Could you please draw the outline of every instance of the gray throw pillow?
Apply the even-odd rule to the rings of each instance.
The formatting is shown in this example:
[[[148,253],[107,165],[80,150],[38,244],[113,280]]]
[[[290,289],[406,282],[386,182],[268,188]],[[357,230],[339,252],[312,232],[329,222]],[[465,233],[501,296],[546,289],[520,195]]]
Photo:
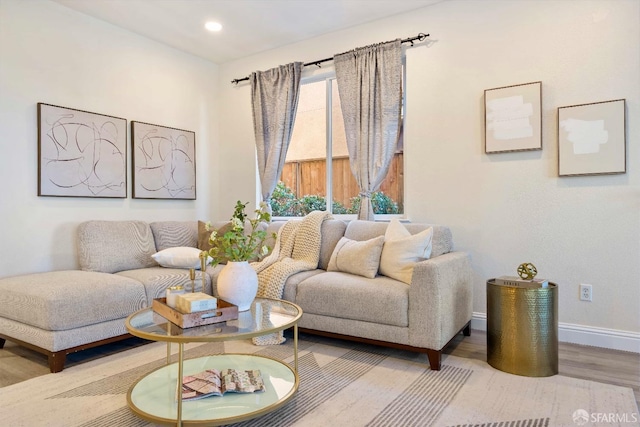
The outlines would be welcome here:
[[[366,241],[356,241],[344,237],[340,239],[333,252],[329,263],[327,271],[339,271],[357,275],[369,278],[374,278],[378,270],[384,242],[384,236],[380,236]]]

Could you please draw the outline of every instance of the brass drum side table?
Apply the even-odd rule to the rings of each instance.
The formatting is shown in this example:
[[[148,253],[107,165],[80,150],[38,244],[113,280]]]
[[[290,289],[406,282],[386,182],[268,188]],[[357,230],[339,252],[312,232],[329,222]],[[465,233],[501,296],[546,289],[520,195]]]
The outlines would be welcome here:
[[[487,362],[495,368],[513,374],[534,377],[543,377],[558,374],[558,350],[557,285],[549,282],[548,287],[528,288],[495,284],[494,278],[486,282],[487,304]]]

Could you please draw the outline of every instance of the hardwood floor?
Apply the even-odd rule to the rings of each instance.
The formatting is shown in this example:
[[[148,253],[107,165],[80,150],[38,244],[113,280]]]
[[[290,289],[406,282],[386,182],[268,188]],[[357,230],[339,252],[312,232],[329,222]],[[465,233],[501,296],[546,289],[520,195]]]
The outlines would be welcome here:
[[[640,408],[640,354],[565,343],[559,343],[559,375],[589,380],[632,388],[635,394],[636,402]],[[0,349],[0,388],[49,373],[47,357],[7,341],[3,349]],[[481,360],[486,360],[486,335],[484,331],[473,330],[471,336],[467,337],[459,334],[445,350],[445,354]],[[136,338],[126,340],[68,355],[66,367],[70,367],[84,362],[109,355],[136,346],[143,345],[146,341]]]

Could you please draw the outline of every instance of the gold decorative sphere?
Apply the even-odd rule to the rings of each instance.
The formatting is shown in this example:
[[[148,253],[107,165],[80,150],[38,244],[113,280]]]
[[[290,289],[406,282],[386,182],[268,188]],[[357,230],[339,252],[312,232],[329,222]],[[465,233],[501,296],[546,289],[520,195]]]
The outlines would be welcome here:
[[[517,269],[517,272],[520,277],[525,280],[532,280],[537,274],[537,270],[535,266],[531,263],[521,263]]]

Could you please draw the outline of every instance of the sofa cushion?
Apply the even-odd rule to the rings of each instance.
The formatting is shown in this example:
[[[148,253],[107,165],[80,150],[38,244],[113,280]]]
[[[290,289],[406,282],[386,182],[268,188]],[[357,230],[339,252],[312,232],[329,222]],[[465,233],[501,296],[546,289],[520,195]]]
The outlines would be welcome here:
[[[198,225],[196,221],[159,221],[150,223],[155,243],[156,249],[158,251],[174,247],[198,247]]]
[[[325,271],[320,269],[316,269],[314,270],[309,270],[296,273],[290,276],[286,280],[282,298],[288,301],[295,302],[296,297],[297,293],[297,286],[302,282],[310,277],[321,273],[325,273]]]
[[[45,330],[56,331],[72,329],[126,317],[135,311],[148,306],[144,286],[136,280],[111,274],[73,270],[71,271],[58,271],[24,275],[0,279],[0,316]]]
[[[114,273],[119,271],[149,267],[157,265],[151,256],[156,250],[153,235],[149,224],[141,221],[89,221],[80,224],[78,228],[78,256],[81,269],[87,271]]]
[[[385,241],[382,252],[380,263],[380,274],[390,277],[408,284],[411,284],[413,269],[416,262],[429,258],[432,248],[432,239],[433,231],[432,227],[413,235],[407,230],[399,220],[395,219],[390,222],[385,233]]]
[[[149,307],[152,303],[152,300],[156,298],[165,297],[167,288],[173,286],[183,286],[187,292],[191,291],[191,282],[189,272],[182,269],[177,269],[158,267],[123,271],[116,273],[117,276],[126,277],[133,279],[143,284],[146,294],[146,300]],[[203,291],[202,286],[202,276],[200,271],[196,271],[195,288],[195,292],[204,292],[211,295],[211,280],[208,274],[205,274],[205,286]]]
[[[341,238],[335,248],[330,260],[327,271],[339,271],[353,274],[369,278],[374,278],[378,272],[381,254],[384,242],[384,236],[380,236],[366,241],[357,241],[345,238]]]
[[[327,270],[330,259],[338,242],[344,235],[347,225],[344,221],[338,220],[329,220],[324,221],[321,227],[321,242],[319,266],[320,269]]]
[[[432,249],[431,258],[433,258],[452,251],[453,247],[452,234],[448,226],[436,225],[421,223],[406,223],[404,227],[412,234],[416,234],[430,227],[433,227]],[[384,234],[389,223],[381,222],[376,222],[360,220],[355,220],[349,222],[345,231],[345,237],[355,240],[367,240]]]
[[[298,284],[295,303],[301,306],[304,312],[320,315],[378,323],[403,327],[408,326],[408,302],[409,286],[393,279],[382,276],[371,279],[340,272],[327,272],[320,274],[316,274]]]

